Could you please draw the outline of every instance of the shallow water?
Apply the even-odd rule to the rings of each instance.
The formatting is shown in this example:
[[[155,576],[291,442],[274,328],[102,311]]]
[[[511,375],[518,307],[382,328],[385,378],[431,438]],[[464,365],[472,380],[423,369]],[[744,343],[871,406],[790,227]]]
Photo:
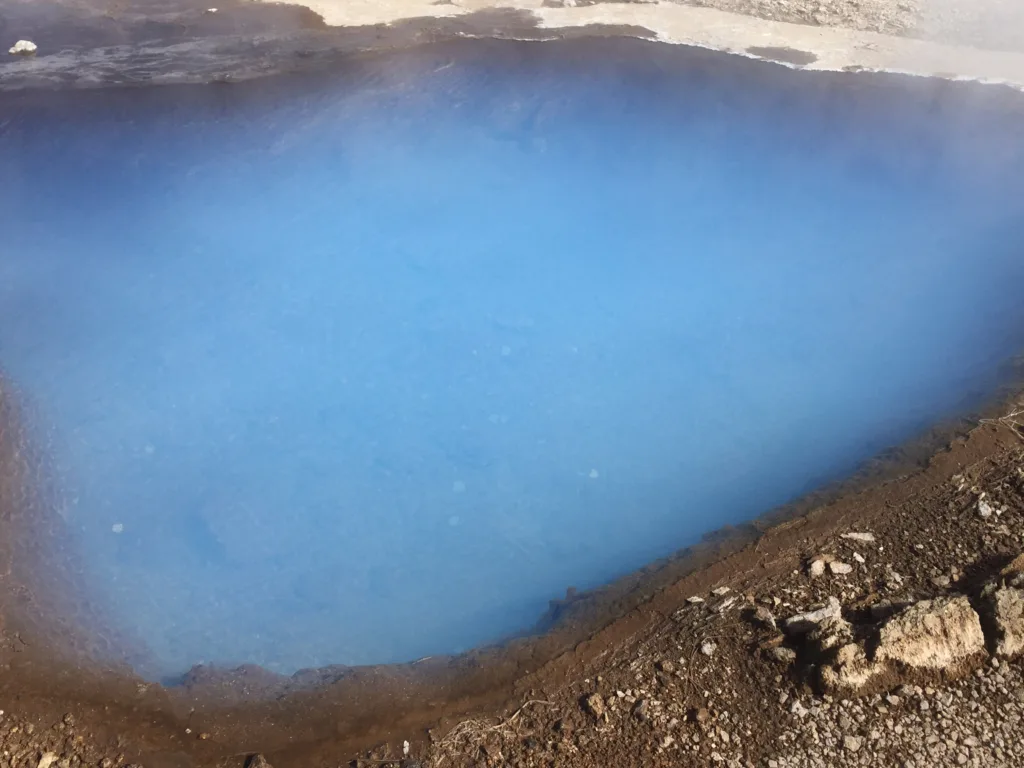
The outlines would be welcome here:
[[[0,365],[28,404],[34,437],[54,464],[72,553],[87,565],[87,586],[120,630],[134,638],[138,670],[153,678],[179,674],[195,663],[258,663],[283,673],[314,665],[392,662],[462,650],[528,629],[566,587],[592,588],[694,541],[704,532],[748,519],[851,471],[861,460],[976,402],[996,387],[1001,363],[1024,347],[1024,151],[1012,114],[930,85],[789,73],[774,66],[655,52],[658,46],[608,45],[598,52],[558,44],[470,43],[354,62],[341,73],[244,85],[156,89],[14,99],[1,122]]]

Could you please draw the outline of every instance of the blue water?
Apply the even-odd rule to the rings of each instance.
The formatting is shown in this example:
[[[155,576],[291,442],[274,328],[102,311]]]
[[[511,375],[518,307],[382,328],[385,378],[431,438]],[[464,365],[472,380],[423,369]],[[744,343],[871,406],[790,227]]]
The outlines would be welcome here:
[[[566,587],[591,588],[848,473],[873,454],[976,402],[996,385],[1000,364],[1024,348],[1024,144],[1016,122],[988,103],[928,92],[925,84],[883,86],[855,78],[822,80],[759,63],[687,66],[637,43],[594,56],[545,44],[469,44],[372,59],[329,76],[247,84],[6,99],[0,118],[0,368],[17,386],[56,473],[72,550],[87,565],[86,584],[116,626],[137,640],[148,677],[180,674],[195,663],[258,663],[282,673],[313,665],[391,662],[463,650],[526,630]]]

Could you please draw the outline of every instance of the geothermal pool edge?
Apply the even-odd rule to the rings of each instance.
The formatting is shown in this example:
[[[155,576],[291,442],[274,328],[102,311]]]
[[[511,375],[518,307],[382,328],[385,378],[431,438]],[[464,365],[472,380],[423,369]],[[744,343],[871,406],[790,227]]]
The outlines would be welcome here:
[[[276,768],[338,765],[376,745],[410,739],[417,751],[429,742],[426,729],[449,727],[466,716],[506,712],[600,670],[604,660],[646,633],[687,595],[704,593],[718,584],[760,580],[794,569],[817,543],[838,531],[882,519],[894,505],[943,487],[965,465],[1013,456],[1020,440],[1011,432],[992,424],[966,431],[959,425],[907,446],[904,452],[828,491],[815,494],[773,516],[652,565],[605,588],[551,605],[552,630],[543,636],[512,641],[506,648],[485,648],[460,656],[387,667],[325,668],[282,678],[253,667],[231,670],[195,669],[174,688],[147,684],[127,670],[88,663],[41,622],[21,623],[21,585],[7,585],[0,657],[4,665],[3,699],[41,723],[56,722],[72,710],[79,726],[105,738],[128,733],[123,752],[149,768],[239,765],[247,753],[267,752]],[[481,10],[460,17],[365,20],[369,27],[296,33],[286,43],[294,55],[286,61],[268,54],[254,66],[251,49],[267,54],[281,41],[272,38],[246,43],[212,37],[174,45],[52,53],[0,63],[0,89],[230,81],[335,64],[340,57],[468,37],[544,40],[571,37],[632,36],[654,42],[702,47],[807,70],[888,73],[1024,87],[1024,53],[992,52],[847,30],[809,28],[704,9],[597,5],[581,8],[533,9],[529,13]],[[1016,396],[995,402],[983,415],[999,416]],[[803,65],[784,60],[802,53],[815,57]]]

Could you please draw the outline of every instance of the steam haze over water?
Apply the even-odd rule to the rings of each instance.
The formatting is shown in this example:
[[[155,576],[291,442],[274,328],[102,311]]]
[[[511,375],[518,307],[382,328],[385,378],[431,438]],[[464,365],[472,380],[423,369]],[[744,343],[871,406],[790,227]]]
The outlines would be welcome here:
[[[394,662],[463,650],[526,630],[567,587],[592,588],[850,472],[862,461],[992,393],[1002,364],[1024,348],[1024,146],[1013,120],[988,103],[975,114],[945,106],[968,91],[903,81],[813,76],[749,62],[687,67],[684,51],[640,57],[630,45],[607,46],[601,55],[571,44],[469,43],[367,59],[333,76],[280,79],[240,85],[95,92],[8,100],[1,126],[0,366],[30,405],[31,431],[55,465],[72,552],[88,565],[88,587],[124,632],[138,639],[143,675],[176,676],[198,662],[257,663],[282,673],[315,665]]]

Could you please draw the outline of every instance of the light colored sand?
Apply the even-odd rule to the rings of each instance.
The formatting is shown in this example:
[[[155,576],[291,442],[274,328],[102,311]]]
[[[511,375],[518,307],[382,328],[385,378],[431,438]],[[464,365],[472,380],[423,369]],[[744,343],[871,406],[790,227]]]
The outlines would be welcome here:
[[[328,24],[342,26],[382,25],[420,17],[449,17],[490,9],[516,9],[531,12],[539,27],[550,29],[581,27],[596,24],[639,26],[650,30],[661,41],[742,53],[752,47],[780,47],[797,49],[818,56],[808,69],[837,70],[852,66],[873,70],[1011,84],[1024,90],[1024,52],[986,50],[951,44],[906,38],[844,28],[812,26],[769,20],[703,7],[695,7],[667,1],[643,3],[600,3],[592,6],[555,8],[542,6],[542,0],[456,0],[456,4],[436,4],[430,0],[305,0],[304,4],[323,17]]]

